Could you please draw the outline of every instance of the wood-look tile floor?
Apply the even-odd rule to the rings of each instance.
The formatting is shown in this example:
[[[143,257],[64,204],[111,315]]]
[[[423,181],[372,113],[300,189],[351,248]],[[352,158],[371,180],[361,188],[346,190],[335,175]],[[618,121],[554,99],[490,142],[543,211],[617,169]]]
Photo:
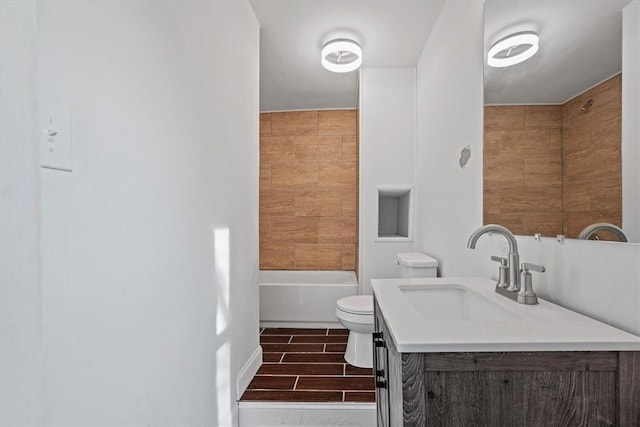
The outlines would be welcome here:
[[[348,335],[348,329],[306,329],[284,328],[266,328],[261,330],[260,339],[263,350],[263,364],[241,398],[242,401],[327,402],[375,402],[375,388],[372,369],[357,368],[345,362],[344,357]]]

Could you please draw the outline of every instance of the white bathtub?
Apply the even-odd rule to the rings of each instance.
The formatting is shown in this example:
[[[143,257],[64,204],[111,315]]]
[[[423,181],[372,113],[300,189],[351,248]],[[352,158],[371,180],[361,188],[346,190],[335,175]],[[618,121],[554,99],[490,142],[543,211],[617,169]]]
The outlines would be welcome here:
[[[336,301],[342,297],[358,294],[358,284],[354,271],[295,271],[261,270],[259,274],[260,298],[260,323],[262,327],[342,327],[335,316]]]

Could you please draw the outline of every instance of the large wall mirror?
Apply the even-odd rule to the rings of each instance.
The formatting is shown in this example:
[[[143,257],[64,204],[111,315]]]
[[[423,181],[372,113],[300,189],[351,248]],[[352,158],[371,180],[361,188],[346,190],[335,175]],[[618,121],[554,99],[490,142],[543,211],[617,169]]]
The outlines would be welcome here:
[[[632,0],[560,1],[521,1],[487,0],[485,4],[485,68],[484,87],[485,109],[484,152],[484,223],[497,223],[506,226],[516,234],[549,236],[564,235],[568,238],[577,238],[584,229],[595,223],[608,223],[624,229],[623,211],[621,129],[622,103],[622,9]],[[539,51],[532,57],[514,66],[494,67],[487,65],[487,54],[493,45],[511,34],[534,33],[539,36]],[[516,56],[531,47],[527,42],[497,53],[499,60]],[[619,241],[618,233],[604,229],[591,234],[591,239]],[[640,236],[628,236],[631,242],[640,242]]]

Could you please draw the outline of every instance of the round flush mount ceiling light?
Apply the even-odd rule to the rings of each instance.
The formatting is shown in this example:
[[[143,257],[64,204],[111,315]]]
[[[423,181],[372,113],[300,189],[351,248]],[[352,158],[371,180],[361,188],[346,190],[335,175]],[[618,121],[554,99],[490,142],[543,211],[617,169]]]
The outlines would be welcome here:
[[[362,63],[362,50],[359,44],[352,40],[348,39],[335,39],[326,43],[323,48],[321,54],[321,60],[323,67],[332,72],[343,73],[353,71],[359,68]]]
[[[535,55],[539,48],[539,37],[537,33],[533,32],[522,32],[510,35],[494,44],[489,51],[487,62],[489,66],[496,67],[508,67],[525,61]]]

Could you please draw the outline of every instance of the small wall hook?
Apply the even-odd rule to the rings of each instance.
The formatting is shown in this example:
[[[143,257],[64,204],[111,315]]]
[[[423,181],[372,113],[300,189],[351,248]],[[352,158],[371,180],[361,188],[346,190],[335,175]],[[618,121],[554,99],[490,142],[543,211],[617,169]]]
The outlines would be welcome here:
[[[459,164],[461,168],[465,168],[465,167],[469,160],[471,156],[471,148],[470,146],[466,146],[466,147],[462,149],[460,153]]]

